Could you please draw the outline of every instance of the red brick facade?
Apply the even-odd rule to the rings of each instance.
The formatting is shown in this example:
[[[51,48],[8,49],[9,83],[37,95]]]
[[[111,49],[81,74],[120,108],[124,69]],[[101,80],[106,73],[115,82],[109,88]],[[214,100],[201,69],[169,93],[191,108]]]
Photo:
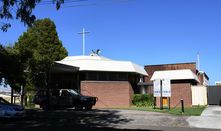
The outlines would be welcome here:
[[[204,74],[200,74],[199,73],[198,78],[200,82],[200,85],[203,85],[204,79]]]
[[[123,107],[127,107],[131,106],[132,102],[133,89],[128,81],[81,81],[81,93],[84,95],[90,96],[94,96],[98,97],[98,100],[95,106],[95,108],[106,108]]]
[[[151,81],[150,80],[152,76],[155,71],[171,70],[178,70],[185,69],[189,69],[194,73],[196,74],[197,70],[196,69],[196,63],[194,62],[192,63],[185,63],[171,64],[155,65],[147,65],[146,64],[145,69],[148,74],[147,78],[146,76],[145,78],[145,82]]]
[[[192,99],[191,84],[189,83],[175,83],[171,84],[171,90],[170,105],[172,107],[178,106],[179,107],[181,106],[179,102],[180,102],[181,99],[185,100],[184,101],[184,106],[187,107],[191,107],[192,105]],[[159,107],[160,105],[160,98],[157,98],[156,101],[156,106]]]

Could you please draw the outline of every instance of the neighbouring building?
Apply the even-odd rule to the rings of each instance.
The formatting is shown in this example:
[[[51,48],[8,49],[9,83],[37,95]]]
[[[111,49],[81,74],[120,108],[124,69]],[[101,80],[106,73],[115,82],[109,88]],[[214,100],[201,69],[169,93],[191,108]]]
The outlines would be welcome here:
[[[140,86],[140,93],[148,93],[152,94],[153,92],[153,81],[157,79],[170,79],[171,81],[171,95],[170,99],[166,97],[163,97],[163,105],[168,107],[169,103],[171,107],[177,106],[181,99],[185,100],[184,101],[184,106],[189,107],[193,105],[206,105],[207,103],[207,94],[206,90],[207,90],[205,86],[207,86],[209,82],[209,78],[206,74],[205,72],[199,71],[196,68],[196,64],[197,63],[194,62],[190,63],[182,63],[172,64],[150,65],[146,65],[145,68],[146,72],[147,70],[148,76],[143,77],[144,81],[137,84]],[[155,103],[158,108],[160,104],[160,99],[156,97],[156,101]]]
[[[106,108],[121,107],[129,107],[132,103],[132,97],[133,93],[137,90],[137,84],[142,77],[147,76],[147,74],[143,67],[129,61],[119,61],[113,60],[94,54],[88,56],[69,56],[60,61],[55,62],[51,69],[49,84],[50,88],[69,88],[77,90],[84,95],[94,96],[98,97],[98,101],[95,106],[96,107]]]
[[[216,81],[215,84],[217,86],[221,86],[221,81]]]

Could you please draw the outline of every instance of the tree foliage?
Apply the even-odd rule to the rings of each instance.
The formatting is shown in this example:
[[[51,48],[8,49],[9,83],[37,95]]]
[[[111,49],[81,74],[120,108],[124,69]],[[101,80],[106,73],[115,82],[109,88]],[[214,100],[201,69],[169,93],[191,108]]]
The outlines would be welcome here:
[[[39,3],[44,1],[42,0],[0,0],[0,19],[7,20],[14,19],[14,18],[18,19],[26,25],[27,25],[30,27],[31,27],[36,18],[32,11],[36,6]],[[11,25],[10,23],[0,22],[0,26],[2,31],[7,31],[8,28],[12,26]],[[56,5],[56,6],[57,11],[64,2],[64,0],[52,0],[50,1]]]
[[[30,75],[29,76],[29,80],[31,80],[36,87],[46,87],[50,68],[53,62],[56,61],[60,60],[67,56],[67,52],[65,48],[62,46],[62,42],[59,40],[58,35],[56,31],[56,27],[54,23],[48,18],[44,19],[35,21],[32,27],[27,30],[21,37],[20,35],[18,42],[16,43],[15,44],[14,48],[19,51],[19,54],[26,56],[28,56],[25,54],[29,54],[24,65],[25,65],[25,72]]]
[[[6,47],[0,46],[0,78],[5,78],[7,84],[12,85],[10,86],[14,88],[12,89],[18,90],[20,89],[20,85],[24,85],[26,82],[25,75],[23,71],[25,66],[24,65],[24,64],[26,60],[27,54],[19,54],[18,50],[17,50],[12,47],[8,46]]]

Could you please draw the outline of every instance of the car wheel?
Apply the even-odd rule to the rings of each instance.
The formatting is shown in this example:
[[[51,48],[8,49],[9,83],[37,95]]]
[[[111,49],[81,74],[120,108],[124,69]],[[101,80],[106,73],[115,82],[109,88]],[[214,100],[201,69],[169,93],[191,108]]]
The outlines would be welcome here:
[[[44,111],[45,110],[49,110],[49,106],[46,104],[42,105],[41,106]]]
[[[86,106],[85,109],[87,110],[91,110],[92,109],[92,105],[88,105],[90,106]]]
[[[77,111],[83,110],[83,107],[80,105],[76,105],[75,108],[75,110],[79,110]]]

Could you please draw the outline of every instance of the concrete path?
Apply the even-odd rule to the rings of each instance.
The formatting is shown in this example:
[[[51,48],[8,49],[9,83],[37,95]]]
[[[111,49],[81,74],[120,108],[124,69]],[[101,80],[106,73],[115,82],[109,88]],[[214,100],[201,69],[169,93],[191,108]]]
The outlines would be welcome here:
[[[221,106],[209,106],[202,112],[201,116],[192,116],[187,119],[187,121],[191,127],[203,128],[220,129],[221,129]]]
[[[221,117],[221,106],[209,106],[202,112],[201,116],[208,116],[217,117]]]

